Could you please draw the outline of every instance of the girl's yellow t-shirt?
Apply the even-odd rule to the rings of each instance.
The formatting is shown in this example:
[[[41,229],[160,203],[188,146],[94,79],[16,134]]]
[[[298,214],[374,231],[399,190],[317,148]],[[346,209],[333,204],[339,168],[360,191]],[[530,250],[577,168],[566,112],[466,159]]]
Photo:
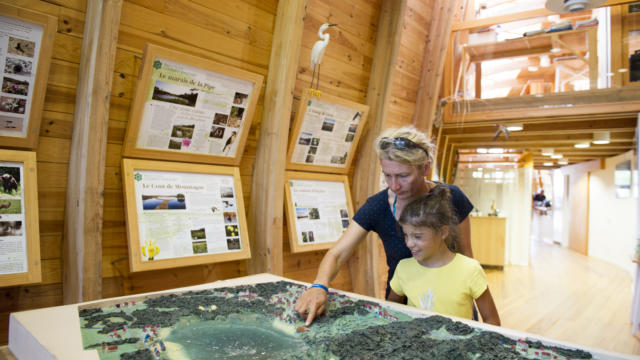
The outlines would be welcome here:
[[[453,260],[444,266],[436,268],[430,268],[420,265],[414,257],[400,260],[390,284],[392,290],[399,295],[408,297],[408,305],[444,314],[463,318],[472,319],[472,301],[484,293],[488,285],[487,277],[478,261],[460,254],[456,254]]]

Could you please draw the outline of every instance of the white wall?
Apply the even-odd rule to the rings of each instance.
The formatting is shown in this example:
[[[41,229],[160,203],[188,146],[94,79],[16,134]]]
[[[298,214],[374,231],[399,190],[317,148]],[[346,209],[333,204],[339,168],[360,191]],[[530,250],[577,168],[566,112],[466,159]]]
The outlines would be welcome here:
[[[589,256],[597,257],[617,265],[628,271],[633,276],[636,266],[631,260],[635,250],[637,229],[636,225],[638,201],[636,191],[630,198],[618,199],[615,194],[614,175],[615,165],[623,161],[630,160],[635,168],[633,150],[621,155],[606,159],[604,170],[596,170],[591,173],[589,194],[590,198],[589,207],[589,245],[588,250]],[[632,180],[637,183],[637,178]]]
[[[525,266],[529,264],[530,248],[531,210],[531,193],[533,169],[527,168],[510,168],[499,169],[486,168],[482,169],[458,169],[454,184],[460,187],[474,205],[480,215],[487,215],[491,207],[491,203],[495,201],[496,208],[500,211],[500,216],[505,216],[507,220],[505,251],[506,263]]]

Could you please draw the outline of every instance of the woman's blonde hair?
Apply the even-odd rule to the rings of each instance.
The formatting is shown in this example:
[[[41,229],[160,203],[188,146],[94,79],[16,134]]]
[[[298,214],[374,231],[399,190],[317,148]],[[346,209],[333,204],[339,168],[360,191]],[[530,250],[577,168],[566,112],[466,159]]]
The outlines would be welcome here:
[[[375,141],[375,149],[380,159],[386,159],[410,165],[422,165],[428,162],[432,162],[435,146],[429,140],[425,134],[412,126],[406,126],[399,128],[391,128],[384,131]],[[398,149],[390,143],[399,138],[405,138],[416,144],[418,147],[403,149]]]

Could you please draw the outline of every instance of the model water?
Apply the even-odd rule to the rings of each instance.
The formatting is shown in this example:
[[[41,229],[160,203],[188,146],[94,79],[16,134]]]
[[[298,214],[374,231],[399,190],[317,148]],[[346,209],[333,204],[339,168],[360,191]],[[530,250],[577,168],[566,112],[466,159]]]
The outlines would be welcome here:
[[[283,357],[300,349],[304,348],[304,342],[294,333],[279,329],[272,322],[260,316],[250,315],[235,315],[225,320],[207,321],[198,321],[185,326],[178,327],[169,334],[166,341],[181,347],[183,352],[190,360],[224,359],[270,359]]]

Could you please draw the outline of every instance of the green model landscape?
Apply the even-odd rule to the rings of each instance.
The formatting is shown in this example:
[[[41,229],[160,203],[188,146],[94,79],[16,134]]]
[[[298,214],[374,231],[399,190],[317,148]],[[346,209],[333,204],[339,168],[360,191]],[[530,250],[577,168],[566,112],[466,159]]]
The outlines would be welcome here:
[[[275,282],[179,293],[148,298],[138,297],[120,303],[79,310],[84,349],[96,349],[101,359],[163,359],[186,360],[211,359],[431,359],[592,359],[591,354],[585,351],[546,346],[537,341],[512,339],[495,332],[481,330],[441,316],[415,318],[400,311],[383,307],[374,302],[353,299],[331,291],[325,316],[319,318],[309,327],[292,311],[295,301],[307,288],[297,284],[280,281]]]

